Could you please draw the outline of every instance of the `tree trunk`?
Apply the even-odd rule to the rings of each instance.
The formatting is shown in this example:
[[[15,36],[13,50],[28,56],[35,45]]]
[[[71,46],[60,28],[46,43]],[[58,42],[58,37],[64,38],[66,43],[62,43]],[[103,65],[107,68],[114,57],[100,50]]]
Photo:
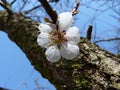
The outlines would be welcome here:
[[[39,33],[38,26],[38,22],[36,22],[19,14],[15,14],[11,16],[7,16],[7,12],[0,11],[0,30],[6,32],[11,40],[17,44],[23,51],[26,55],[31,63],[34,67],[43,77],[48,79],[56,88],[58,90],[120,90],[120,58],[116,57],[115,55],[111,54],[92,43],[88,40],[84,38],[80,38],[80,44],[79,42],[80,51],[79,56],[72,60],[73,61],[66,60],[62,58],[59,62],[55,63],[51,63],[47,61],[44,52],[45,50],[39,46],[37,44],[36,40]]]

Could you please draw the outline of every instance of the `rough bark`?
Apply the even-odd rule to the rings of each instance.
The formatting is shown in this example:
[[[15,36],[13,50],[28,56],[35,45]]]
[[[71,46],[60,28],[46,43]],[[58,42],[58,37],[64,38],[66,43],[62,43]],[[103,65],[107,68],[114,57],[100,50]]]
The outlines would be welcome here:
[[[39,31],[37,27],[38,26],[38,22],[36,22],[23,16],[19,14],[15,14],[11,16],[12,17],[7,16],[7,12],[0,11],[0,30],[6,32],[11,40],[17,44],[23,51],[24,52],[31,63],[38,72],[42,74],[43,77],[48,79],[56,88],[58,90],[120,90],[120,58],[116,57],[115,55],[111,54],[92,43],[88,40],[84,38],[80,38],[79,46],[80,48],[80,52],[78,56],[74,60],[70,61],[66,60],[62,58],[59,62],[55,63],[51,63],[47,61],[45,56],[44,53],[45,50],[39,46],[37,44],[36,40],[37,36],[39,33]]]

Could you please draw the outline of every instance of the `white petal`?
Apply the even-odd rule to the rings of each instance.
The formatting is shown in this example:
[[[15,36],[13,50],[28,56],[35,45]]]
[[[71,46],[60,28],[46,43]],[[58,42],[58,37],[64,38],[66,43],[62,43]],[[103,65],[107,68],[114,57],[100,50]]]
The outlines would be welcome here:
[[[80,33],[78,28],[76,27],[72,27],[68,29],[65,36],[67,39],[69,43],[73,44],[77,44],[79,42],[80,38]]]
[[[37,39],[38,46],[39,45],[42,47],[47,47],[50,41],[49,36],[49,34],[41,32],[38,36]]]
[[[60,52],[63,58],[64,57],[66,59],[70,60],[76,57],[79,53],[79,47],[77,45],[67,44],[68,45],[63,44],[61,47]]]
[[[51,46],[48,48],[47,49],[45,53],[46,56],[48,61],[52,62],[56,62],[59,61],[60,57],[61,59],[60,52],[57,46]]]
[[[66,30],[71,27],[71,26],[73,22],[73,20],[72,13],[68,12],[63,12],[65,13],[61,13],[58,17],[58,21],[57,21],[59,28],[61,31]]]
[[[38,29],[42,32],[48,33],[55,29],[55,25],[53,24],[48,23],[46,24],[41,23],[38,27]]]

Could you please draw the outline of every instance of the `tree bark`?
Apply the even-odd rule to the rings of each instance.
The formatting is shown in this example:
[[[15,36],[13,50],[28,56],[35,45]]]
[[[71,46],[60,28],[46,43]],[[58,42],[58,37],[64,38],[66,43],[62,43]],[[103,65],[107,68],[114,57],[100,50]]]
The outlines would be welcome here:
[[[84,38],[81,37],[80,40],[79,44],[78,44],[80,48],[80,52],[78,56],[74,59],[72,61],[66,60],[62,58],[59,62],[55,63],[51,63],[47,61],[44,53],[45,51],[45,49],[44,49],[37,45],[37,44],[36,40],[39,33],[38,26],[39,23],[34,21],[19,14],[15,14],[9,17],[5,11],[0,11],[0,30],[7,33],[10,39],[18,45],[23,51],[26,55],[29,60],[34,67],[43,77],[48,79],[56,88],[58,90],[120,90],[120,58],[115,56],[116,55],[111,54],[106,51],[102,49],[98,46],[92,43],[88,40]]]

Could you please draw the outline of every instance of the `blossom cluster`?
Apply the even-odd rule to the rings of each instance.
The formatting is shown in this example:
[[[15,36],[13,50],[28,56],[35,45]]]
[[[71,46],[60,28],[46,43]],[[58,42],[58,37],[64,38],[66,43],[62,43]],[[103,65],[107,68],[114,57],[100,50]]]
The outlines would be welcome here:
[[[80,39],[80,35],[79,30],[77,27],[73,26],[72,25],[74,20],[73,19],[72,13],[70,12],[66,12],[59,14],[57,19],[57,23],[55,24],[51,23],[47,23],[45,24],[41,23],[38,27],[41,33],[38,35],[37,40],[38,45],[39,45],[44,48],[46,48],[45,54],[48,61],[52,62],[56,62],[60,60],[61,56],[62,57],[68,60],[71,60],[76,57],[79,53],[79,47],[77,45]]]

